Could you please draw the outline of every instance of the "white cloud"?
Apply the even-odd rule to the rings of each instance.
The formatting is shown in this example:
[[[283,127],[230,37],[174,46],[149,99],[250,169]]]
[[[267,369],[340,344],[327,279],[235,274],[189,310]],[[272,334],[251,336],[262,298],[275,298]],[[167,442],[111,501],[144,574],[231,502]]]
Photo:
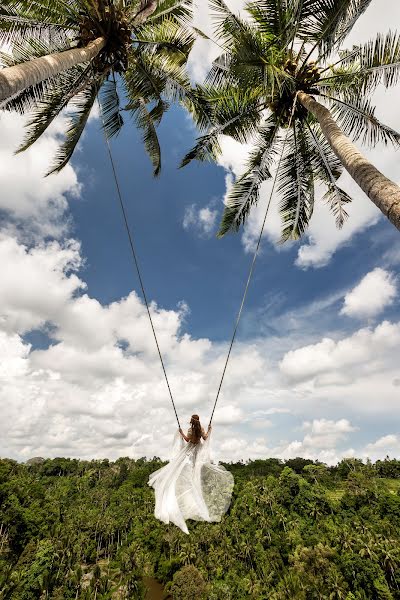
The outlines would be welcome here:
[[[199,36],[195,43],[189,58],[188,67],[194,81],[198,81],[202,82],[210,69],[213,60],[219,56],[221,52],[221,48],[216,42],[214,34],[214,25],[211,18],[211,14],[209,4],[203,1],[194,4],[194,25],[212,39],[208,40]],[[225,0],[231,10],[237,13],[243,8],[246,0]]]
[[[52,243],[29,249],[4,235],[0,242],[0,259],[15,266],[5,276],[0,295],[0,404],[2,415],[0,426],[0,454],[25,460],[33,455],[100,457],[167,455],[176,424],[143,304],[134,292],[108,305],[103,305],[90,296],[78,272],[83,262],[78,244],[71,242],[64,245]],[[373,330],[366,329],[338,342],[331,341],[286,353],[279,369],[283,348],[293,345],[283,332],[282,338],[240,342],[235,346],[215,414],[213,440],[218,458],[228,460],[275,456],[286,458],[301,455],[333,463],[351,451],[342,445],[360,429],[363,416],[372,412],[377,421],[390,410],[393,417],[400,417],[395,384],[397,364],[387,356],[396,356],[400,345],[400,325],[384,323]],[[182,425],[186,426],[191,413],[198,411],[206,427],[228,347],[203,339],[194,339],[182,331],[187,308],[166,311],[153,303],[152,312]],[[352,376],[346,389],[349,400],[340,403],[341,419],[333,408],[341,393],[335,379],[320,381],[320,387],[310,387],[303,374],[314,381],[339,372],[358,374],[362,366],[362,377]],[[20,335],[26,331],[37,328],[48,332],[49,348],[33,349]],[[303,421],[304,437],[297,440],[293,426]],[[350,408],[359,414],[355,425],[348,415]],[[39,281],[38,288],[48,293],[37,293],[29,280]],[[364,456],[365,448],[360,446],[355,453]],[[378,405],[374,402],[377,392],[382,399]]]
[[[57,242],[53,242],[46,245],[39,245],[31,249],[19,244],[15,239],[3,234],[0,238],[0,261],[2,265],[2,284],[0,288],[0,327],[9,332],[24,333],[33,329],[41,327],[48,321],[56,321],[57,317],[68,301],[75,293],[84,287],[84,283],[74,274],[65,275],[70,269],[75,270],[81,266],[82,262],[79,252],[79,244],[73,241],[61,245]]]
[[[306,346],[287,352],[280,363],[281,372],[291,380],[300,381],[314,378],[318,375],[328,373],[339,373],[343,376],[343,370],[350,367],[353,377],[362,375],[366,370],[370,370],[373,366],[382,368],[383,365],[388,364],[394,350],[400,347],[400,323],[391,323],[385,320],[374,329],[366,328],[359,330],[349,337],[336,341],[330,338],[324,338],[318,343]]]
[[[363,457],[368,458],[372,460],[381,460],[388,456],[393,457],[400,456],[400,434],[389,434],[379,438],[374,442],[367,444],[363,450],[362,455]]]
[[[0,404],[2,416],[0,424],[0,454],[25,459],[33,455],[61,455],[90,457],[130,455],[167,455],[169,442],[176,426],[143,304],[134,293],[105,306],[89,296],[82,280],[74,270],[82,264],[78,246],[70,243],[64,247],[55,243],[29,250],[6,238],[0,243],[0,254],[14,265],[13,279],[8,273],[6,284],[9,293],[0,295]],[[282,330],[282,338],[239,343],[235,346],[215,415],[214,439],[218,457],[228,460],[273,456],[289,457],[299,455],[316,457],[327,462],[334,462],[349,452],[338,447],[355,429],[347,415],[350,410],[362,415],[372,413],[376,422],[390,413],[394,419],[400,417],[396,380],[400,325],[385,324],[355,336],[356,362],[352,356],[352,340],[333,343],[329,349],[334,356],[324,373],[324,366],[309,374],[321,383],[318,388],[294,380],[288,385],[281,379],[277,363],[284,347],[294,345]],[[227,350],[226,345],[192,338],[182,332],[185,310],[166,311],[153,304],[152,311],[181,421],[184,425],[192,412],[199,412],[205,425],[211,410]],[[48,329],[51,345],[48,349],[35,350],[18,334],[38,327]],[[28,285],[25,294],[24,278],[29,272],[49,294],[38,294]],[[307,419],[303,440],[293,439],[293,425],[299,419]],[[351,376],[344,395],[333,376],[339,372]],[[340,401],[343,418],[328,417]],[[351,371],[359,372],[362,363],[362,376],[355,380]]]
[[[75,272],[82,264],[78,244],[70,242],[63,246],[55,242],[29,249],[4,235],[0,241],[0,258],[9,267],[3,274],[3,285],[0,291],[0,378],[0,405],[2,409],[0,454],[12,454],[22,458],[35,454],[63,453],[69,455],[87,456],[128,454],[166,453],[170,432],[174,430],[172,410],[144,306],[135,293],[108,305],[101,304],[85,292],[85,285]],[[194,339],[181,331],[187,309],[183,306],[175,311],[166,311],[152,303],[152,314],[181,417],[203,407],[204,420],[210,410],[226,352],[225,345],[213,347],[209,340]],[[232,389],[243,396],[249,379],[263,369],[263,360],[255,346],[236,351],[231,364],[232,369],[215,414],[216,427],[226,427],[242,421],[243,412],[234,400],[226,401]],[[46,349],[33,349],[20,336],[31,330],[48,331],[50,346]],[[239,365],[247,371],[244,378]]]
[[[343,458],[354,454],[354,450],[344,449],[338,449],[337,445],[347,439],[351,433],[357,431],[357,427],[353,426],[347,419],[332,420],[320,419],[315,419],[311,422],[303,422],[303,429],[309,430],[302,440],[282,441],[275,445],[269,443],[265,437],[257,437],[250,441],[238,438],[228,437],[221,443],[220,450],[230,456],[232,461],[239,460],[245,456],[250,456],[254,458],[277,457],[288,459],[299,456],[316,459],[333,465]]]
[[[321,268],[328,264],[337,250],[350,243],[355,235],[377,223],[381,214],[375,206],[349,177],[345,172],[338,183],[352,196],[352,203],[346,206],[349,216],[341,230],[335,226],[335,220],[328,206],[320,201],[317,202],[305,240],[301,242],[295,264],[301,268]]]
[[[397,286],[392,274],[380,268],[376,268],[363,278],[357,286],[347,293],[344,299],[344,303],[340,313],[347,316],[363,319],[376,316],[380,313],[389,305],[393,303],[397,293]]]
[[[216,413],[215,420],[215,424],[231,424],[240,423],[243,419],[244,415],[243,411],[240,407],[233,405],[222,405]]]
[[[341,419],[337,421],[322,419],[315,419],[310,423],[306,421],[303,425],[308,431],[302,443],[303,447],[308,450],[317,448],[320,449],[335,448],[338,442],[345,438],[348,434],[357,430],[357,428],[351,425],[347,419]]]
[[[0,210],[7,214],[9,231],[13,231],[21,237],[40,238],[48,236],[59,237],[68,231],[69,223],[65,216],[68,205],[67,196],[77,197],[80,192],[80,186],[75,172],[71,165],[67,165],[58,175],[52,175],[46,178],[43,177],[52,163],[58,147],[58,136],[63,132],[65,123],[63,118],[58,119],[40,139],[26,152],[17,155],[13,154],[25,136],[24,124],[25,118],[15,113],[0,112],[0,173],[1,185]]]
[[[183,226],[185,230],[193,230],[201,236],[208,237],[214,232],[218,215],[218,211],[210,206],[199,208],[194,204],[188,206],[185,210],[183,221]]]

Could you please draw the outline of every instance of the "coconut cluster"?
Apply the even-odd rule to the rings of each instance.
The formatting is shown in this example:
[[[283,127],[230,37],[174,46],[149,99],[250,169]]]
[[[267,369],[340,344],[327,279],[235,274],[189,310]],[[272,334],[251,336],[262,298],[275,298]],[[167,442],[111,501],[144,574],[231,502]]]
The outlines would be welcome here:
[[[128,55],[132,34],[128,19],[122,7],[115,6],[114,4],[110,4],[102,8],[101,17],[94,19],[90,15],[82,14],[80,24],[80,46],[85,46],[98,37],[105,35],[106,39],[106,45],[94,60],[93,65],[96,71],[101,72],[107,71],[111,68],[118,73],[124,72],[127,68],[128,64]]]
[[[292,58],[288,58],[282,68],[291,76],[292,80],[289,80],[288,85],[281,90],[279,97],[274,101],[270,103],[269,107],[276,115],[283,127],[288,126],[290,122],[293,106],[293,100],[296,92],[300,90],[309,93],[316,93],[314,86],[320,79],[320,71],[315,63],[311,62],[304,66],[299,66],[298,62]],[[294,111],[293,118],[297,120],[303,120],[307,115],[307,111],[298,101]]]

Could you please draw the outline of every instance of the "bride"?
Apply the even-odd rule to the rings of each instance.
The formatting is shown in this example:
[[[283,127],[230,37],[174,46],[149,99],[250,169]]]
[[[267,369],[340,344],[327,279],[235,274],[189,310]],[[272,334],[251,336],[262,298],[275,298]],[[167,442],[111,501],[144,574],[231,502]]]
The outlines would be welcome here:
[[[189,430],[186,436],[181,427],[175,436],[172,457],[168,464],[151,474],[148,483],[155,489],[155,517],[166,523],[172,522],[185,532],[189,533],[185,520],[190,519],[198,521],[218,522],[229,507],[234,482],[232,474],[222,466],[211,461],[210,448],[211,425],[206,433],[201,426],[199,416],[195,414],[191,417]]]

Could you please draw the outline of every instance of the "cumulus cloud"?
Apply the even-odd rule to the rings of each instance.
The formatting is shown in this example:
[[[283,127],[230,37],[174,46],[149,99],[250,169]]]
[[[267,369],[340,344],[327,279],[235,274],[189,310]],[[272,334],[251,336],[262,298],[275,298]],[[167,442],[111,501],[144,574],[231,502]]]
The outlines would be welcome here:
[[[324,338],[320,342],[289,351],[285,355],[280,363],[280,369],[283,374],[293,381],[300,381],[314,378],[319,375],[329,373],[343,374],[344,369],[351,368],[353,376],[361,376],[368,369],[381,367],[389,362],[395,348],[400,348],[400,323],[391,323],[385,320],[374,329],[364,328],[357,331],[352,335],[337,341],[330,338]]]
[[[289,441],[284,439],[275,445],[269,443],[266,437],[259,436],[250,441],[243,439],[230,437],[223,441],[220,450],[229,454],[233,460],[238,460],[245,455],[250,455],[255,458],[276,457],[288,459],[300,456],[307,458],[317,459],[328,464],[335,464],[343,458],[354,455],[354,450],[350,448],[339,449],[338,444],[343,443],[351,433],[357,431],[357,427],[353,426],[347,419],[332,420],[320,419],[315,419],[311,422],[304,422],[302,428],[308,430],[303,439]]]
[[[170,443],[176,424],[143,304],[134,292],[105,306],[91,297],[79,271],[84,263],[77,242],[43,244],[30,249],[4,235],[0,242],[0,257],[15,267],[7,273],[0,295],[0,402],[2,417],[0,424],[0,454],[25,460],[33,455],[100,457],[168,455]],[[279,369],[282,348],[293,343],[285,338],[240,342],[235,347],[214,418],[215,454],[224,461],[277,456],[284,458],[302,455],[333,463],[352,451],[343,444],[358,431],[363,414],[373,411],[376,418],[390,410],[400,417],[394,380],[397,364],[391,368],[387,358],[400,348],[400,325],[384,322],[374,329],[359,330],[352,338],[302,348],[286,353]],[[184,331],[186,307],[167,311],[153,303],[151,308],[181,421],[185,427],[191,412],[199,412],[205,425],[210,413],[227,351],[227,345],[194,338]],[[314,380],[337,372],[362,369],[363,377],[349,382],[352,409],[359,412],[358,422],[354,423],[347,416],[349,405],[343,402],[341,418],[327,416],[338,397],[337,382],[325,380],[315,394],[304,380],[304,375]],[[43,330],[48,338],[48,348],[34,348],[23,335],[32,330]],[[300,419],[305,436],[293,440],[293,427]],[[47,293],[36,293],[28,278],[38,282]],[[374,399],[378,390],[384,399],[377,407]],[[358,447],[356,454],[365,455],[367,448]],[[388,373],[381,370],[384,356]]]
[[[308,430],[308,431],[302,443],[304,447],[313,448],[335,448],[338,442],[347,436],[348,434],[357,430],[347,419],[341,419],[336,421],[324,419],[315,419],[311,422],[304,422],[303,427]]]
[[[78,242],[53,242],[28,248],[4,234],[0,240],[0,261],[14,267],[4,270],[0,298],[0,402],[2,417],[0,424],[0,454],[24,460],[33,455],[100,457],[168,455],[170,443],[176,424],[143,303],[134,292],[105,306],[91,297],[80,272],[84,263]],[[284,353],[284,349],[294,344],[288,337],[239,342],[234,349],[214,419],[216,455],[225,460],[279,456],[285,458],[302,455],[334,463],[351,450],[343,445],[362,425],[347,418],[349,406],[361,416],[372,412],[377,420],[389,411],[400,418],[395,384],[397,368],[395,358],[400,347],[400,325],[386,322],[373,329],[363,329],[339,341],[327,340]],[[199,412],[205,424],[212,407],[227,351],[226,344],[192,337],[184,331],[187,308],[183,306],[167,311],[153,303],[151,308],[181,421],[184,425],[192,412]],[[346,397],[341,404],[342,418],[330,416],[341,394],[337,374],[347,376]],[[42,349],[34,347],[24,337],[29,331],[43,331],[49,340]],[[304,438],[293,437],[293,427],[303,420]],[[359,446],[355,454],[362,455],[368,450]],[[377,392],[383,400],[378,405],[374,402]],[[325,303],[313,309],[326,312]]]
[[[25,118],[15,113],[0,112],[0,177],[1,181],[0,214],[7,215],[7,229],[20,237],[34,239],[46,237],[59,237],[65,234],[70,226],[66,214],[68,203],[68,197],[78,197],[81,190],[76,174],[71,165],[67,165],[59,174],[43,178],[58,149],[58,138],[64,129],[65,122],[63,118],[57,120],[32,148],[21,154],[13,154],[25,135],[24,125]]]
[[[214,41],[214,28],[208,3],[204,2],[199,2],[194,4],[194,25],[212,39],[205,39],[199,36],[196,41],[190,55],[188,64],[189,70],[194,81],[198,81],[202,82],[210,69],[214,59],[218,57],[221,52],[221,47]],[[245,4],[245,0],[226,0],[227,4],[232,11],[239,13]]]
[[[355,235],[376,224],[382,215],[375,206],[350,178],[347,174],[343,172],[339,184],[351,195],[352,201],[346,208],[349,216],[341,230],[337,228],[332,214],[328,206],[321,201],[317,201],[311,222],[305,238],[300,244],[295,264],[302,269],[325,267],[331,260],[335,252],[352,241]]]
[[[369,458],[374,461],[378,460],[382,460],[387,456],[393,457],[400,456],[400,434],[387,434],[366,445],[361,454],[362,458]]]
[[[4,235],[0,242],[0,257],[14,266],[13,272],[8,272],[0,296],[0,403],[2,414],[0,425],[0,453],[24,460],[33,455],[100,457],[168,455],[170,442],[176,425],[143,304],[134,292],[106,306],[91,298],[79,272],[83,263],[78,243],[70,241],[64,244],[53,242],[29,249]],[[283,343],[291,345],[291,340],[239,342],[233,353],[214,420],[216,455],[225,460],[278,456],[285,458],[302,455],[332,463],[349,454],[349,447],[342,447],[361,425],[346,417],[327,418],[324,414],[331,403],[337,401],[337,382],[325,382],[319,392],[312,392],[302,383],[305,369],[311,378],[364,366],[363,388],[351,388],[352,404],[359,416],[369,410],[382,411],[382,403],[377,407],[372,400],[379,389],[393,413],[398,414],[396,389],[391,383],[395,378],[374,369],[378,357],[382,362],[400,346],[400,328],[398,324],[383,323],[374,329],[361,330],[351,338],[285,353],[280,370],[277,357],[282,356]],[[167,311],[153,303],[151,308],[181,421],[185,427],[191,412],[199,412],[205,424],[211,410],[227,350],[226,344],[218,344],[206,339],[195,339],[184,332],[185,307]],[[40,349],[31,346],[24,337],[25,332],[40,329],[48,334],[48,347]],[[293,440],[293,427],[300,418],[305,436]],[[38,293],[29,283],[29,276],[40,283],[39,288],[48,294]],[[383,379],[392,387],[393,398],[383,386]],[[364,455],[368,450],[361,446],[356,453]],[[287,386],[281,374],[293,381]],[[311,362],[306,357],[314,352]]]
[[[346,294],[343,306],[340,313],[347,316],[362,319],[376,316],[380,313],[389,305],[393,303],[397,293],[397,288],[396,283],[391,273],[381,268],[375,268],[362,279],[359,284]]]
[[[0,257],[11,266],[4,274],[4,282],[0,294],[0,357],[1,453],[24,457],[40,453],[53,453],[91,457],[109,452],[113,457],[122,453],[146,454],[160,452],[166,454],[170,433],[173,429],[173,416],[144,305],[134,292],[108,305],[103,305],[87,294],[85,285],[77,273],[82,264],[79,245],[73,241],[63,245],[54,242],[30,249],[4,235],[0,241]],[[181,416],[203,407],[204,413],[210,410],[226,353],[225,344],[214,347],[208,339],[194,339],[182,330],[186,311],[185,305],[168,312],[153,303],[151,309],[161,348],[168,367],[171,383]],[[243,396],[249,379],[263,369],[264,362],[255,346],[238,351],[232,361],[232,371],[226,383],[226,393],[234,389]],[[243,411],[233,399],[227,401],[223,392],[215,414],[215,425],[226,427],[241,422]],[[44,331],[49,339],[48,348],[36,349],[24,340],[24,333],[37,330]],[[247,378],[243,376],[238,364],[246,370]],[[163,446],[159,449],[156,442],[163,438]]]
[[[183,221],[183,226],[185,230],[194,230],[199,236],[209,237],[214,231],[218,214],[218,210],[212,208],[212,205],[200,208],[197,207],[196,204],[192,204],[185,209]]]

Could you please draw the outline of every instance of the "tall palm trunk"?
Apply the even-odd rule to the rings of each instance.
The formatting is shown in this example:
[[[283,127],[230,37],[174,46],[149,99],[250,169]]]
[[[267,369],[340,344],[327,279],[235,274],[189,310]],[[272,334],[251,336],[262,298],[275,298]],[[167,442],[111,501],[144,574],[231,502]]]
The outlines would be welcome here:
[[[29,87],[39,83],[64,71],[78,64],[88,62],[98,55],[105,45],[106,41],[104,37],[98,37],[86,46],[81,48],[75,48],[68,50],[33,59],[24,63],[10,67],[5,68],[0,70],[0,102],[9,98]]]
[[[400,187],[386,177],[362,155],[356,147],[344,134],[332,117],[330,111],[305,92],[298,92],[298,98],[302,105],[316,117],[327,140],[335,154],[352,177],[366,194],[389,220],[400,230]]]
[[[140,25],[146,21],[148,17],[154,13],[157,8],[158,4],[158,0],[142,0],[141,4],[140,9],[133,19],[133,23],[136,27]]]

